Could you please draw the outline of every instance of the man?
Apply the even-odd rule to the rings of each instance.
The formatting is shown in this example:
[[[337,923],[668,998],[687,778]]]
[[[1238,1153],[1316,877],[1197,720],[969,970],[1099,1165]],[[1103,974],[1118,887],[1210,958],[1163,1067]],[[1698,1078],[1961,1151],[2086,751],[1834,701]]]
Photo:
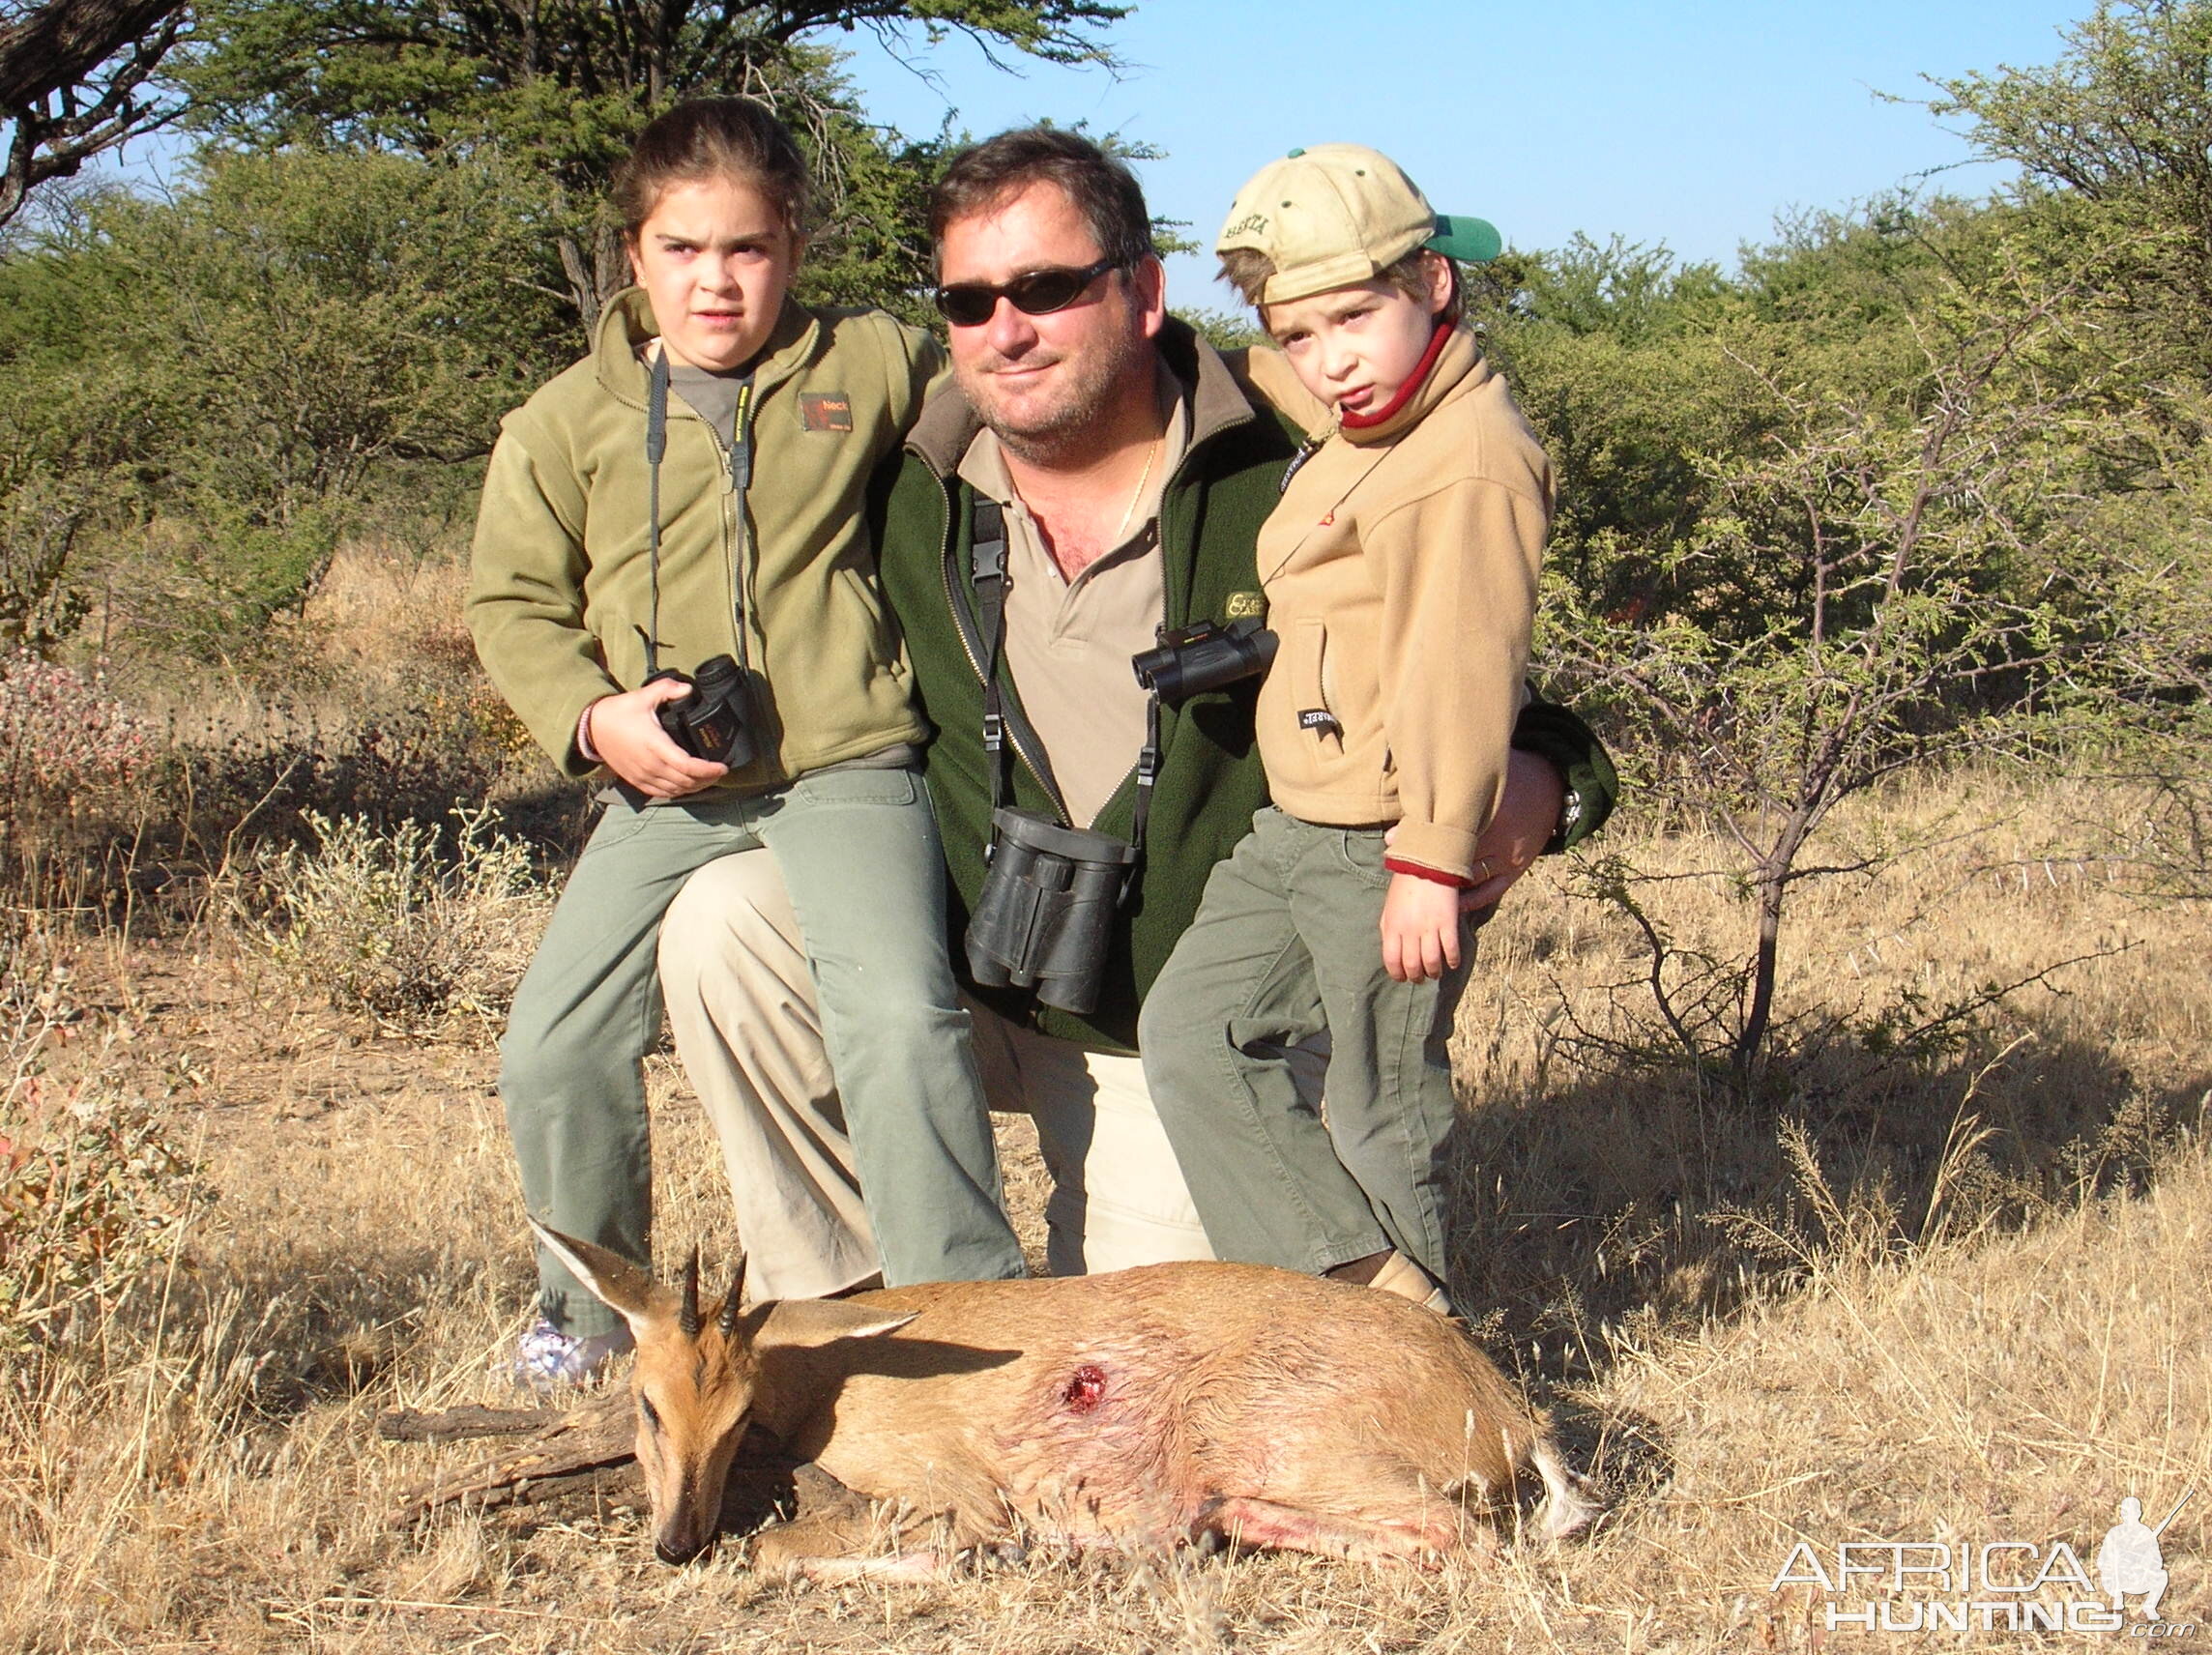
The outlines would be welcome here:
[[[953,377],[931,397],[880,498],[880,574],[905,633],[918,703],[937,732],[925,763],[955,895],[953,953],[984,881],[995,801],[1126,840],[1143,839],[1134,885],[1114,917],[1097,1003],[1082,1014],[1042,1003],[1033,990],[975,988],[977,1055],[995,1106],[1031,1113],[1056,1188],[1046,1210],[1056,1274],[1210,1255],[1133,1055],[1138,1003],[1194,914],[1209,870],[1243,835],[1266,794],[1252,738],[1253,682],[1235,683],[1161,710],[1153,777],[1139,777],[1150,709],[1128,665],[1158,628],[1256,613],[1261,590],[1252,548],[1302,437],[1229,363],[1168,313],[1142,193],[1126,168],[1073,133],[1036,128],[1003,133],[958,158],[937,190],[931,219]],[[659,962],[679,1050],[722,1139],[758,1295],[824,1295],[868,1284],[876,1265],[791,912],[767,858],[745,854],[703,869],[667,914]],[[1587,831],[1611,803],[1603,758],[1569,713],[1536,705],[1524,714],[1516,754],[1505,799],[1481,850],[1499,875],[1470,893],[1470,908],[1488,907],[1560,828],[1565,773],[1577,783],[1574,830]],[[917,1165],[899,1188],[872,1188],[872,1201],[928,1203],[935,1170]],[[986,545],[1004,536],[1004,583],[976,587],[977,520]]]

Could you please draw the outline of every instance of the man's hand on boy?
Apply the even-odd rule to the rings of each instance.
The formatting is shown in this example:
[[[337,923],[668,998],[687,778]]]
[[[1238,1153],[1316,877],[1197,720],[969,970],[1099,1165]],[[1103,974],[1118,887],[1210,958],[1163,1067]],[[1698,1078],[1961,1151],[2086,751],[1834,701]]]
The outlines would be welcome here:
[[[1556,828],[1566,790],[1557,769],[1547,759],[1514,748],[1509,753],[1507,780],[1499,804],[1477,846],[1476,884],[1457,892],[1461,914],[1470,915],[1494,908],[1541,853]],[[1395,824],[1384,831],[1384,850],[1392,848],[1398,830]]]
[[[1380,921],[1383,968],[1393,981],[1417,982],[1439,978],[1461,963],[1461,891],[1453,886],[1412,874],[1393,873]]]
[[[1554,764],[1532,753],[1514,748],[1509,752],[1507,782],[1498,808],[1477,846],[1477,884],[1461,893],[1462,911],[1470,914],[1494,907],[1540,855],[1557,828],[1565,793],[1564,783]]]
[[[694,793],[721,779],[728,771],[724,765],[692,757],[677,746],[658,724],[656,710],[664,702],[681,699],[691,692],[684,683],[664,679],[628,692],[607,696],[593,704],[589,713],[590,740],[601,763],[623,780],[652,798],[673,798]]]

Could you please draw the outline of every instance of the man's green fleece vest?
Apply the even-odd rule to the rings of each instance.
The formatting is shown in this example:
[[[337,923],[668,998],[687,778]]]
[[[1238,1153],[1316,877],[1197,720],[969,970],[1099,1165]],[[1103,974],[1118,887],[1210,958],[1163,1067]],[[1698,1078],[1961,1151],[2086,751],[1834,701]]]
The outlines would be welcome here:
[[[972,489],[951,474],[975,425],[970,416],[932,460],[914,442],[879,502],[884,520],[877,536],[883,582],[903,628],[919,703],[937,731],[925,766],[953,886],[951,944],[955,965],[966,978],[961,938],[984,875],[992,791],[982,744],[983,693],[973,643]],[[1161,759],[1140,875],[1114,935],[1100,1002],[1087,1017],[1037,1004],[1029,991],[974,989],[977,998],[1018,1021],[1092,1049],[1133,1051],[1139,1003],[1196,913],[1210,869],[1244,836],[1267,794],[1252,735],[1255,681],[1163,711]],[[1163,495],[1159,521],[1169,624],[1231,618],[1231,596],[1260,592],[1253,549],[1259,529],[1273,507],[1298,437],[1271,413],[1256,413],[1219,357],[1182,324],[1171,321],[1159,341],[1162,359],[1192,394],[1192,442]],[[1009,802],[1054,817],[1057,804],[1032,765],[1014,756],[1008,764]],[[1134,825],[1134,754],[1131,773],[1091,826],[1127,838]],[[1001,654],[999,674],[1011,715],[1020,713],[1019,695]]]

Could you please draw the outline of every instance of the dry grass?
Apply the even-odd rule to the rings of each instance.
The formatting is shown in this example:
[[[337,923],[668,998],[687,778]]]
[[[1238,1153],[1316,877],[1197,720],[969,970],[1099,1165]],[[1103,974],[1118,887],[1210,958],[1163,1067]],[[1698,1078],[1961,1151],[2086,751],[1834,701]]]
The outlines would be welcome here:
[[[1882,835],[1928,845],[1884,876],[1806,886],[1787,916],[1779,1005],[1798,1020],[1781,1097],[1751,1108],[1665,1068],[1637,1068],[1602,1048],[1659,1045],[1641,944],[1629,926],[1595,903],[1569,899],[1570,868],[1542,862],[1482,937],[1482,968],[1462,1008],[1456,1054],[1468,1097],[1456,1280],[1472,1302],[1508,1307],[1511,1333],[1544,1341],[1546,1367],[1576,1369],[1579,1344],[1630,1316],[1686,1325],[1807,1272],[1807,1253],[1875,1255],[2065,1210],[2101,1190],[2132,1187],[2178,1130],[2201,1124],[2212,1075],[2212,1020],[2200,985],[2212,920],[2202,904],[2149,904],[2132,895],[2127,868],[2060,855],[2060,823],[2120,814],[2128,800],[2082,787],[1971,777],[1889,796],[1845,824],[1842,846]],[[1751,908],[1728,880],[1695,875],[1717,864],[1722,848],[1694,834],[1637,842],[1632,825],[1615,843],[1653,876],[1643,894],[1686,946],[1749,953]],[[1919,1055],[1862,1036],[1887,1013],[1917,1006],[1906,1022],[2040,974]],[[1803,1128],[1795,1155],[1780,1124]]]
[[[385,1526],[402,1490],[470,1453],[380,1443],[370,1424],[382,1408],[509,1400],[499,1372],[529,1292],[514,1178],[485,1045],[407,1043],[333,1011],[234,936],[209,929],[147,945],[103,930],[69,941],[81,1016],[48,1059],[55,1081],[95,1068],[172,1104],[220,1199],[82,1346],[0,1369],[0,1650],[891,1651],[1692,1649],[1818,1647],[1831,1638],[1806,1589],[1767,1590],[1794,1543],[2066,1539],[2086,1558],[2127,1493],[2159,1516],[2191,1484],[2200,1492],[2165,1538],[2172,1617],[2212,1618],[2205,1543],[2212,1494],[2211,1310],[2201,1285],[2212,1239],[2212,1161],[2200,1136],[2212,1060],[2203,981],[2212,913],[2137,901],[2118,869],[2056,857],[2053,822],[2114,814],[2125,801],[2080,788],[1976,781],[1887,798],[1856,832],[1974,827],[1883,878],[1811,889],[1795,912],[1786,1005],[1868,1014],[1910,990],[1933,1005],[2080,954],[2107,952],[2009,999],[1947,1052],[1895,1061],[1808,1022],[1794,1089],[1781,1110],[1752,1111],[1663,1072],[1626,1073],[1585,1039],[1628,1037],[1644,1014],[1629,933],[1545,869],[1489,930],[1457,1047],[1467,1099],[1456,1289],[1619,1499],[1590,1543],[1419,1572],[1295,1559],[1144,1558],[1040,1566],[933,1585],[793,1589],[753,1581],[735,1547],[681,1572],[654,1564],[636,1513],[523,1525],[458,1516],[415,1532]],[[662,1234],[725,1257],[735,1235],[715,1155],[679,1076],[652,1069]],[[1746,912],[1719,882],[1682,879],[1652,887],[1685,941],[1740,934]],[[1687,873],[1717,853],[1694,836],[1634,844],[1632,823],[1609,835],[1653,869]],[[1011,1186],[1032,1237],[1042,1182],[1018,1123],[1004,1122]],[[374,606],[396,609],[367,569],[352,647],[379,660]],[[1993,1649],[2031,1639],[1979,1630],[1927,1640]]]

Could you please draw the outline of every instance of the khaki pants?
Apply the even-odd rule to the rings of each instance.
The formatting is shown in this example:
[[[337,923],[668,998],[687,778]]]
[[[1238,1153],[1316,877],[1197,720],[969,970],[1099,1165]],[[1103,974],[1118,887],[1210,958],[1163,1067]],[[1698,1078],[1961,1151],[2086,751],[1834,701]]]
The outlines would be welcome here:
[[[877,1272],[877,1253],[824,1042],[800,929],[774,858],[755,852],[727,856],[698,870],[667,911],[660,935],[659,973],[679,1054],[721,1142],[756,1297],[814,1297],[850,1287]],[[1212,1256],[1134,1057],[1089,1053],[975,1008],[975,1049],[991,1107],[1033,1115],[1055,1189],[1047,1206],[1049,1264],[1056,1275],[1098,1272],[1145,1263]],[[928,1198],[890,1179],[873,1193],[880,1208]]]

